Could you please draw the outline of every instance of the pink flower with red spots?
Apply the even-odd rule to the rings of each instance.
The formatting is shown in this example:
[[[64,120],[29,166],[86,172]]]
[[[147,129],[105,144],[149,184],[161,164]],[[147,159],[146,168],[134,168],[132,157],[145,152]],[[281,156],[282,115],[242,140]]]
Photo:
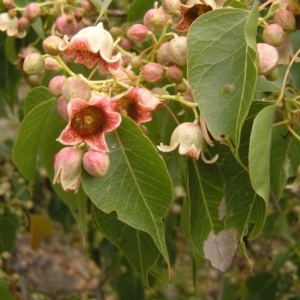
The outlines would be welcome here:
[[[153,112],[161,103],[158,98],[156,98],[147,88],[142,88],[130,87],[125,93],[117,96],[113,98],[115,110],[119,111],[122,114],[126,115],[134,120],[138,124],[146,122],[151,121]]]
[[[84,142],[92,149],[101,152],[108,152],[109,150],[106,143],[104,134],[106,132],[110,132],[116,129],[121,124],[121,117],[119,113],[112,110],[111,99],[107,97],[102,97],[95,94],[89,103],[80,99],[73,99],[69,102],[68,107],[69,122],[66,128],[62,132],[57,140],[64,145],[75,145]]]
[[[88,68],[92,68],[97,62],[101,71],[114,74],[118,71],[121,65],[121,55],[119,52],[116,56],[112,56],[114,44],[112,37],[109,32],[104,29],[102,23],[100,23],[96,26],[90,26],[82,29],[68,41],[67,35],[59,45],[59,50],[64,52],[68,56],[72,57],[76,56],[75,63],[80,63],[84,65]]]

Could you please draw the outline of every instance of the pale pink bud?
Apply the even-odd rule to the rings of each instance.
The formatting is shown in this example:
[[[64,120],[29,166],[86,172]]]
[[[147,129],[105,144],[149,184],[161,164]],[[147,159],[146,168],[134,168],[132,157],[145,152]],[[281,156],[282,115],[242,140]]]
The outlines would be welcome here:
[[[67,121],[69,120],[68,110],[67,107],[67,103],[63,97],[62,96],[58,98],[57,103],[57,112],[59,116],[63,119]]]
[[[169,43],[169,53],[171,61],[181,67],[185,66],[187,63],[187,40],[186,36],[176,36],[176,37],[172,39]]]
[[[55,155],[54,160],[54,175],[53,184],[61,183],[62,187],[65,191],[70,191],[74,190],[76,192],[78,191],[81,181],[82,160],[83,154],[83,150],[75,148],[70,147],[66,147],[61,150]]]
[[[58,45],[62,42],[62,39],[59,37],[54,35],[50,35],[52,36],[47,37],[43,42],[42,46],[45,52],[50,55],[55,56],[59,55],[62,52],[58,49]]]
[[[181,4],[180,0],[162,0],[162,7],[165,13],[169,15],[173,15],[180,11]]]
[[[277,47],[281,45],[285,39],[285,33],[282,27],[278,24],[273,23],[275,24],[270,24],[265,27],[262,34],[262,38],[264,42],[271,45],[275,47]]]
[[[88,101],[91,97],[91,90],[89,86],[84,80],[77,78],[68,78],[68,79],[64,86],[63,87],[62,94],[65,100],[68,102],[72,99],[78,98],[84,101]]]
[[[76,29],[75,21],[73,17],[71,15],[70,17],[65,14],[63,14],[57,18],[55,22],[56,30],[63,34],[68,35],[72,35],[75,33]],[[71,16],[71,21],[70,19]]]
[[[166,15],[161,9],[153,8],[146,12],[146,13],[143,20],[144,24],[147,28],[149,30],[155,33],[161,32],[163,28],[166,24],[168,20],[167,16]]]
[[[161,45],[157,51],[156,54],[156,58],[158,62],[159,63],[164,66],[167,66],[172,64],[172,63],[169,52],[169,42],[166,42],[162,44]]]
[[[13,0],[3,0],[3,4],[7,9],[11,9],[15,7],[15,4]]]
[[[32,23],[35,22],[40,15],[41,14],[41,10],[39,4],[34,2],[33,2],[26,5],[25,10],[23,15]]]
[[[125,38],[123,38],[120,43],[120,46],[126,51],[130,50],[132,46],[132,42],[129,40]]]
[[[18,19],[19,24],[18,27],[18,31],[21,31],[22,32],[27,30],[28,29],[30,25],[29,21],[26,17],[22,17]]]
[[[146,39],[148,35],[148,31],[147,27],[141,24],[134,24],[128,29],[127,33],[127,37],[132,41],[138,42],[142,42]]]
[[[34,53],[27,55],[24,61],[23,68],[24,71],[28,74],[36,74],[44,70],[45,66],[45,60],[43,56],[39,53]]]
[[[67,77],[62,75],[63,76],[56,76],[52,78],[49,82],[48,87],[51,93],[55,96],[57,96],[57,97],[62,95],[62,91],[63,87],[67,81]]]
[[[283,30],[288,32],[293,31],[296,29],[296,22],[295,17],[291,11],[287,10],[279,10],[275,15],[273,21],[275,23],[279,25],[283,28]]]
[[[55,59],[51,57],[46,57],[45,60],[45,70],[49,72],[53,72],[54,73],[60,71],[62,69],[58,62]]]
[[[104,153],[93,150],[90,150],[84,154],[83,157],[83,165],[85,170],[91,175],[95,177],[103,177],[107,172],[109,168],[110,162],[109,157],[107,153]]]
[[[160,81],[164,78],[164,70],[162,66],[160,64],[156,63],[149,63],[145,65],[142,70],[142,75],[145,81],[149,83],[156,83]]]
[[[95,6],[94,5],[91,1],[87,0],[83,0],[82,3],[83,4],[81,4],[85,11],[89,12],[93,12],[91,11],[95,10]]]
[[[179,67],[175,66],[171,66],[166,68],[166,78],[172,83],[178,83],[182,82],[183,78],[183,73],[181,69]]]
[[[265,43],[258,43],[257,45],[258,59],[258,74],[261,75],[268,75],[272,73],[278,65],[279,57],[278,53],[275,47]]]

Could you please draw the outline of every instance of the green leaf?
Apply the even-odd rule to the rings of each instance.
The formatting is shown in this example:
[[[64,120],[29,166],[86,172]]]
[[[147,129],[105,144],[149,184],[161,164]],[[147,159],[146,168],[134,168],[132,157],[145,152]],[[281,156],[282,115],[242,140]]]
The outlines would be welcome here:
[[[9,209],[5,209],[5,213],[2,215],[0,215],[0,254],[5,251],[11,252],[13,249],[15,242],[19,223],[18,218],[15,214],[9,212]]]
[[[4,300],[14,300],[16,299],[11,293],[9,289],[9,284],[10,286],[9,282],[1,279],[0,282],[0,291],[1,299]]]
[[[188,79],[193,91],[194,96],[207,122],[208,129],[216,140],[221,139],[221,136],[226,135],[231,139],[237,149],[239,147],[240,135],[243,123],[248,113],[255,89],[257,76],[256,63],[256,44],[255,40],[256,36],[257,6],[250,12],[238,9],[214,10],[203,15],[194,22],[191,27],[188,36],[188,68],[187,73]],[[226,69],[226,77],[224,72]]]
[[[134,269],[140,277],[144,284],[148,286],[148,272],[155,264],[160,254],[151,237],[145,232],[133,228],[118,220],[116,213],[114,212],[107,214],[103,212],[94,206],[93,209],[93,219],[98,228],[106,238],[110,240],[114,244],[121,250]]]
[[[290,176],[288,177],[295,176],[297,173],[297,169],[300,164],[300,150],[299,152],[300,146],[300,141],[297,139],[293,137],[291,143],[288,155],[289,161],[289,171],[287,175]],[[298,137],[300,134],[300,126],[299,126],[293,130],[298,134]]]
[[[9,61],[6,57],[5,53],[5,49],[4,47],[0,47],[0,83],[1,81],[0,88],[0,98],[3,98],[6,102],[10,108],[13,108],[15,102],[19,101],[18,100],[17,94],[19,86],[19,82],[21,78],[21,71],[16,68],[16,66],[9,62]]]
[[[237,230],[240,238],[247,233],[249,223],[253,223],[251,234],[249,238],[253,239],[258,236],[261,231],[264,224],[266,212],[266,203],[260,196],[256,194],[252,187],[249,176],[249,174],[236,160],[228,147],[224,146],[216,146],[214,151],[219,152],[219,158],[216,163],[218,164],[221,174],[225,181],[225,191],[226,209],[225,228],[229,229],[233,228]]]
[[[16,39],[13,37],[7,37],[5,41],[5,55],[7,60],[13,65],[14,65],[18,58],[18,56],[16,50]]]
[[[31,25],[34,30],[40,39],[43,40],[45,39],[45,34],[43,28],[43,24],[41,19],[40,17]]]
[[[253,188],[259,196],[260,195],[266,202],[267,205],[269,200],[270,178],[270,153],[272,133],[272,127],[276,105],[270,105],[260,111],[254,120],[253,124],[252,131],[250,138],[249,153],[249,171],[251,183]]]
[[[107,174],[101,178],[96,178],[85,174],[83,177],[83,188],[94,204],[101,210],[106,213],[116,211],[120,221],[136,229],[147,232],[153,239],[155,244],[169,265],[168,253],[166,248],[164,230],[162,220],[165,216],[172,200],[172,184],[164,163],[157,151],[148,138],[144,136],[139,127],[129,118],[123,116],[121,125],[112,133],[106,135],[106,139],[110,149],[110,167]]]
[[[33,88],[28,94],[25,100],[24,107],[24,115],[27,115],[33,108],[42,103],[52,100],[54,101],[56,98],[49,90],[48,88],[42,87],[36,87],[38,88]]]
[[[223,229],[223,222],[218,219],[218,207],[224,193],[224,183],[216,164],[206,164],[200,160],[196,161],[192,159],[189,159],[187,185],[187,196],[182,208],[181,225],[184,234],[187,239],[194,254],[203,256],[203,243],[208,237],[210,231],[217,233]]]
[[[45,119],[45,122],[42,134],[39,143],[38,152],[38,156],[40,161],[44,167],[52,183],[54,176],[53,158],[59,151],[63,146],[55,140],[59,137],[61,131],[66,127],[66,122],[58,116],[56,108],[56,100],[52,105]],[[83,235],[86,227],[86,206],[87,198],[81,187],[77,193],[68,193],[63,190],[60,184],[54,184],[53,188],[63,201],[67,204],[71,211]]]
[[[43,103],[38,105],[27,114],[20,125],[15,144],[13,149],[12,158],[14,162],[23,176],[28,180],[32,182],[35,180],[36,166],[36,158],[39,145],[46,124],[47,116],[53,104],[54,99],[49,99]]]
[[[270,164],[272,167],[270,171],[270,185],[273,192],[277,199],[277,201],[280,197],[284,188],[285,184],[287,180],[287,175],[286,170],[288,163],[288,156],[290,144],[293,139],[288,133],[288,131],[285,125],[280,125],[282,126],[277,126],[273,128],[272,132],[272,136],[270,156]]]
[[[128,23],[139,22],[137,21],[142,21],[145,14],[149,9],[153,8],[154,1],[152,0],[135,0],[130,6],[128,12],[128,17],[127,19]]]

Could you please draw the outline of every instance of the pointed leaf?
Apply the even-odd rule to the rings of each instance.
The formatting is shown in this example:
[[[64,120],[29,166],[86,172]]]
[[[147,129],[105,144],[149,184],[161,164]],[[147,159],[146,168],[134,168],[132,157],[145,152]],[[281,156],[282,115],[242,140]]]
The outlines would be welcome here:
[[[196,20],[191,27],[188,36],[188,79],[191,85],[194,96],[207,122],[208,128],[215,139],[220,139],[223,134],[233,141],[234,145],[238,148],[240,139],[241,128],[249,110],[255,89],[257,75],[256,66],[256,36],[257,6],[250,12],[238,9],[214,10],[203,15]],[[223,75],[226,69],[226,76]]]
[[[0,254],[5,251],[7,251],[11,252],[13,249],[15,242],[16,239],[19,222],[17,215],[12,213],[7,209],[5,209],[5,213],[1,215],[0,216]]]
[[[40,39],[43,40],[45,39],[45,34],[43,28],[43,24],[41,19],[40,17],[31,25],[34,30]]]
[[[276,105],[271,105],[261,110],[254,120],[250,139],[249,152],[249,171],[251,183],[253,188],[259,196],[260,195],[266,202],[267,205],[269,200],[270,178],[270,153],[272,133],[272,127]]]
[[[224,193],[224,183],[216,164],[206,164],[199,159],[198,161],[191,159],[190,158],[188,166],[187,191],[187,196],[183,205],[182,210],[181,224],[184,234],[188,241],[191,248],[195,254],[203,256],[203,244],[211,230],[217,234],[223,227],[223,223],[219,219],[218,212],[218,207],[221,202],[222,197]]]
[[[207,239],[204,243],[204,250],[205,258],[209,259],[214,267],[224,272],[226,271],[231,264],[233,258],[237,247],[238,242],[237,237],[237,233],[235,229],[231,229],[225,230],[220,231],[216,236],[212,230]]]
[[[160,254],[151,237],[145,232],[133,228],[118,220],[116,213],[114,212],[107,214],[103,212],[94,206],[93,209],[93,219],[98,228],[106,238],[110,240],[114,244],[121,250],[134,269],[140,277],[144,284],[148,286],[148,275],[149,271],[155,264]]]
[[[164,163],[157,151],[148,138],[144,136],[139,127],[129,118],[123,117],[122,122],[115,132],[106,135],[106,139],[110,149],[110,167],[108,172],[103,178],[97,178],[87,175],[83,176],[83,188],[92,201],[98,208],[106,213],[116,211],[120,221],[136,229],[147,232],[153,239],[155,244],[163,256],[165,260],[169,263],[168,253],[166,248],[164,230],[162,220],[165,216],[172,200],[172,184]]]
[[[52,106],[54,99],[50,99],[41,104],[37,106],[27,114],[20,125],[15,144],[13,150],[12,157],[14,162],[23,176],[28,180],[32,182],[35,180],[36,166],[36,160],[37,152],[42,134],[46,123],[47,117]]]

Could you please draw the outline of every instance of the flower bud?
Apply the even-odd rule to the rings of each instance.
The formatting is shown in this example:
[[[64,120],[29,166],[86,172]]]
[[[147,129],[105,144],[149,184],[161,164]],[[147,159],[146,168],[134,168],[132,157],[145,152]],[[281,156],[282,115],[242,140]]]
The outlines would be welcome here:
[[[29,28],[30,24],[28,19],[26,17],[22,17],[18,19],[18,31],[21,32],[25,31]]]
[[[147,27],[141,24],[134,24],[128,29],[127,33],[127,37],[132,41],[138,42],[142,42],[146,39],[148,35],[148,31]]]
[[[81,182],[81,178],[82,162],[83,151],[80,149],[70,147],[66,147],[61,150],[55,155],[54,160],[54,170],[55,176],[54,174],[53,184],[61,183],[62,187],[65,191],[69,191],[74,190],[77,192]]]
[[[54,73],[60,71],[62,69],[58,62],[54,59],[52,57],[48,57],[46,58],[45,59],[45,70],[49,72],[53,72]]]
[[[273,21],[276,24],[280,25],[283,29],[283,30],[287,32],[294,31],[296,28],[296,22],[295,17],[291,11],[287,10],[279,10],[275,15]]]
[[[172,64],[172,62],[170,58],[169,49],[169,42],[166,42],[162,44],[161,45],[157,51],[156,54],[156,58],[158,62],[159,63],[164,66],[167,66]]]
[[[187,40],[186,36],[178,36],[174,38],[169,42],[169,53],[171,61],[181,67],[185,66],[187,63]]]
[[[277,67],[271,74],[267,75],[265,75],[265,78],[269,81],[274,81],[278,79],[280,74],[279,71],[279,70]]]
[[[67,77],[65,76],[54,76],[49,82],[48,87],[51,93],[55,96],[57,96],[57,97],[62,95],[62,91],[63,87],[67,81]]]
[[[166,15],[162,10],[155,8],[153,8],[146,12],[146,13],[143,20],[145,26],[146,26],[148,30],[152,31],[153,33],[157,33],[161,32],[163,28],[166,24],[168,20],[168,19]]]
[[[91,97],[91,90],[89,86],[86,82],[81,79],[77,78],[69,78],[63,87],[62,92],[64,99],[68,102],[72,99],[78,98],[84,101],[88,101]]]
[[[69,119],[67,104],[67,103],[63,97],[62,96],[58,98],[57,103],[57,112],[60,117],[65,120],[68,121]]]
[[[142,59],[140,56],[136,56],[132,58],[130,63],[132,68],[135,69],[140,69],[142,65],[143,64]]]
[[[176,12],[180,10],[181,4],[180,0],[162,0],[162,7],[164,12],[169,15],[173,15],[177,13]]]
[[[35,22],[40,15],[41,14],[41,10],[39,4],[35,2],[33,2],[26,5],[25,10],[23,16],[27,18],[31,24],[32,23]]]
[[[183,77],[183,73],[181,69],[179,67],[175,66],[171,66],[166,68],[166,78],[172,83],[178,83],[182,82]]]
[[[56,30],[61,33],[67,35],[72,35],[74,34],[76,30],[76,26],[74,18],[71,15],[72,19],[70,21],[70,17],[65,14],[63,14],[57,18],[55,22]]]
[[[282,44],[278,47],[276,48],[278,53],[279,57],[278,65],[287,65],[289,64],[291,59],[294,55],[294,50],[293,45],[290,39],[286,38]]]
[[[120,45],[125,51],[129,51],[132,47],[132,42],[129,40],[125,38],[123,38],[120,43]]]
[[[187,89],[187,87],[186,83],[182,81],[183,82],[177,83],[175,89],[176,87],[176,92],[180,93],[184,93]]]
[[[122,35],[122,30],[118,27],[111,27],[109,31],[111,35],[113,38],[117,38]]]
[[[278,65],[279,57],[277,50],[272,46],[265,43],[258,43],[257,45],[258,59],[258,74],[261,75],[268,75],[272,73]]]
[[[34,53],[27,55],[24,61],[23,68],[24,71],[28,74],[36,74],[44,70],[45,66],[45,60],[43,56],[39,53]]]
[[[7,9],[11,9],[15,7],[15,4],[13,0],[3,0],[3,4]]]
[[[85,11],[89,12],[93,12],[91,11],[95,10],[95,6],[94,5],[91,1],[87,0],[82,0],[82,7],[83,7]]]
[[[262,38],[264,42],[275,47],[277,47],[281,45],[285,39],[285,33],[282,27],[278,24],[277,24],[273,23],[275,24],[270,24],[265,27],[262,34]]]
[[[160,81],[164,78],[164,70],[162,66],[160,64],[156,63],[149,63],[145,65],[142,70],[142,75],[145,81],[149,83],[156,83]]]
[[[90,150],[84,154],[83,157],[83,165],[85,170],[91,175],[95,177],[103,177],[107,172],[109,168],[110,162],[109,157],[107,153],[104,153],[93,150]]]
[[[50,55],[55,56],[59,55],[61,52],[58,48],[59,43],[63,42],[61,41],[63,40],[59,37],[54,35],[50,35],[52,36],[47,37],[43,42],[42,46],[45,52]]]

